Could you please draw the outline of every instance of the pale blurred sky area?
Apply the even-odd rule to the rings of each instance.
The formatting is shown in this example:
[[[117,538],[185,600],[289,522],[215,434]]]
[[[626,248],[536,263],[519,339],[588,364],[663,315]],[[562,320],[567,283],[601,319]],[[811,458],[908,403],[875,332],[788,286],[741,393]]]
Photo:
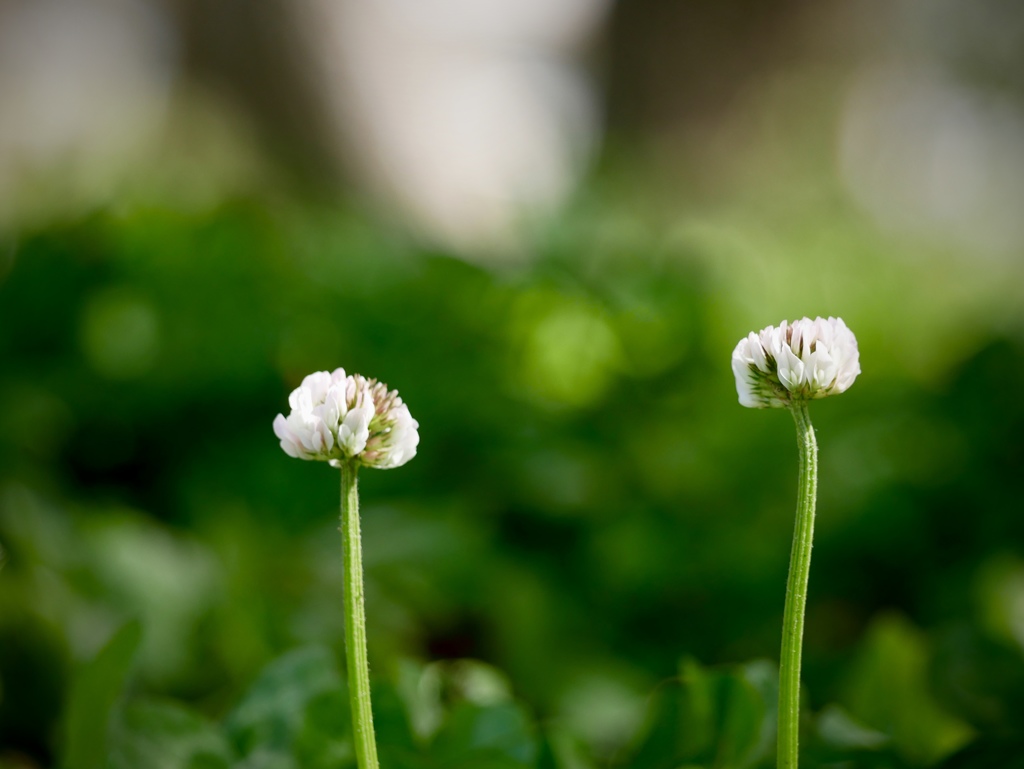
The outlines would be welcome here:
[[[189,207],[211,206],[228,195],[308,184],[346,201],[355,198],[413,236],[463,253],[503,252],[570,202],[610,152],[648,158],[670,190],[713,196],[731,183],[756,181],[784,196],[786,174],[806,172],[841,194],[883,233],[935,239],[982,258],[1006,259],[1024,244],[1024,5],[1003,0],[703,2],[581,0],[275,0],[255,4],[240,0],[0,0],[0,228],[139,199]],[[805,151],[815,162],[809,171],[776,161]]]

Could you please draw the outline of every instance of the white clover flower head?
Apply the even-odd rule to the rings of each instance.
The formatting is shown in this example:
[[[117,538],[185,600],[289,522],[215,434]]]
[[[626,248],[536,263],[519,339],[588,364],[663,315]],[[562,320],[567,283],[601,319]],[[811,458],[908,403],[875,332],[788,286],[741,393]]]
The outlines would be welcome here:
[[[753,408],[787,408],[795,401],[817,399],[844,392],[854,381],[860,372],[859,353],[855,336],[840,318],[816,318],[812,320],[805,317],[790,324],[784,320],[778,327],[770,326],[741,340],[732,354],[732,364],[740,405]]]
[[[397,392],[374,379],[368,379],[360,375],[346,375],[345,369],[339,368],[332,372],[322,371],[308,375],[289,397],[290,415],[278,414],[273,423],[275,435],[279,438],[281,447],[290,456],[302,459],[328,461],[337,468],[345,460],[355,460],[362,465],[384,469],[398,467],[412,459],[419,441],[418,425]]]

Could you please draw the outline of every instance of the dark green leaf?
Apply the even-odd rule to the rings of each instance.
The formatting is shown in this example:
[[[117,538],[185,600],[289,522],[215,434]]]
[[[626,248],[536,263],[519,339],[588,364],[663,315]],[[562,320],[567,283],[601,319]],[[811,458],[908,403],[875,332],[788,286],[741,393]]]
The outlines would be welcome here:
[[[295,755],[298,764],[305,769],[347,769],[356,765],[347,695],[345,689],[335,689],[321,694],[309,702],[301,728],[296,738]]]
[[[477,769],[520,769],[533,766],[537,756],[537,742],[531,722],[519,705],[507,703],[486,707],[463,703],[454,708],[435,738],[430,754],[439,766],[454,768],[461,767]]]
[[[323,693],[344,691],[333,657],[328,650],[320,647],[311,647],[290,652],[268,665],[226,721],[227,731],[239,752],[246,756],[259,750],[290,752],[296,735],[302,726],[308,704]],[[338,707],[344,707],[345,698],[341,695]]]
[[[757,765],[771,747],[773,719],[770,699],[774,690],[774,679],[759,666],[709,671],[690,659],[682,663],[682,677],[662,686],[655,694],[641,741],[628,765],[633,769],[675,769],[682,765],[713,766],[717,769],[743,769]]]
[[[937,704],[931,691],[927,673],[929,652],[924,636],[905,620],[895,616],[887,616],[877,621],[871,629],[859,656],[846,692],[845,702],[851,714],[865,725],[890,736],[897,751],[912,765],[928,766],[965,744],[973,734],[969,725],[947,713]]]
[[[83,666],[72,684],[65,724],[66,744],[63,765],[66,769],[100,769],[105,766],[108,752],[108,734],[111,714],[122,692],[135,654],[141,640],[141,628],[138,622],[130,622],[117,631],[92,661]]]
[[[151,701],[135,703],[125,708],[116,720],[111,737],[111,753],[108,769],[226,769],[231,765],[231,752],[225,735],[214,725],[201,716],[177,704]]]

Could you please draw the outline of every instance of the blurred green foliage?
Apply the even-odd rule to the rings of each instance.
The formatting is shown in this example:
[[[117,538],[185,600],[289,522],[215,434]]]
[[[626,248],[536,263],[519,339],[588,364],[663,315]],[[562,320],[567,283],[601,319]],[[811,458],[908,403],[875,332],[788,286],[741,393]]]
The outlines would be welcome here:
[[[1024,332],[1011,265],[985,278],[957,254],[922,248],[906,257],[825,200],[798,217],[752,207],[678,222],[598,185],[536,242],[535,260],[487,268],[411,245],[351,212],[252,199],[189,215],[152,207],[105,212],[8,236],[0,303],[0,767],[242,767],[352,767],[344,682],[338,667],[342,635],[336,476],[324,466],[291,460],[280,451],[269,424],[303,374],[340,365],[396,386],[421,424],[420,456],[400,471],[362,474],[369,635],[382,761],[385,767],[735,769],[772,766],[776,658],[795,491],[796,452],[787,415],[738,407],[727,359],[739,336],[785,317],[840,313],[859,336],[864,374],[849,394],[814,406],[822,453],[820,514],[808,608],[805,747],[811,767],[1009,767],[1024,750],[1024,518],[1020,514],[1024,459]]]

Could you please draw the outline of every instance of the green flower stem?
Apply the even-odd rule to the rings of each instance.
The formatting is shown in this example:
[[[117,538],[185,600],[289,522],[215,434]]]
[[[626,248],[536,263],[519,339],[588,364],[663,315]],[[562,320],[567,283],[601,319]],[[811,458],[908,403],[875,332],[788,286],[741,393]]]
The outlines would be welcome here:
[[[344,593],[346,636],[346,661],[355,750],[359,769],[379,769],[372,716],[366,633],[357,474],[358,466],[355,461],[344,461],[341,468],[341,526],[344,569]]]
[[[817,445],[814,429],[809,416],[807,401],[799,400],[793,402],[791,409],[796,425],[799,453],[798,499],[784,613],[780,668],[779,710],[778,717],[778,769],[797,769],[799,757],[798,747],[799,727],[801,656],[805,611],[812,547],[817,484]]]

